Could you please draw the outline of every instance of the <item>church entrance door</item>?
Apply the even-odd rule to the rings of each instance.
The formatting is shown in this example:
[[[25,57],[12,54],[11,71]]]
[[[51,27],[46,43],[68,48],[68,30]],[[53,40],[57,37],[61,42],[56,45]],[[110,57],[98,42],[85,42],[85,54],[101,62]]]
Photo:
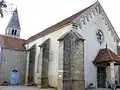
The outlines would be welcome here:
[[[98,88],[105,88],[106,78],[106,68],[104,67],[97,67],[97,84]]]

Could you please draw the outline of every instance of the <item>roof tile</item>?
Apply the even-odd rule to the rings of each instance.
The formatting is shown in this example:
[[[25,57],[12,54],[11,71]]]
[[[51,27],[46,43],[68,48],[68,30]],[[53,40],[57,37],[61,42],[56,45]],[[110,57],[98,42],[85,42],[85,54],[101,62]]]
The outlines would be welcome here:
[[[79,12],[67,18],[62,21],[61,21],[58,23],[50,27],[35,35],[31,37],[26,41],[29,42],[30,42],[42,37],[51,33],[55,31],[57,31],[58,28],[64,25],[69,23],[73,20],[84,12],[95,4],[96,3],[93,4]]]
[[[17,38],[10,37],[8,36],[0,35],[0,43],[1,43],[3,48],[14,50],[19,51],[25,51],[25,49],[24,45],[26,42],[26,40]]]
[[[102,63],[116,61],[114,62],[120,63],[120,57],[109,49],[105,48],[106,49],[101,49],[93,62],[94,64],[98,64]]]

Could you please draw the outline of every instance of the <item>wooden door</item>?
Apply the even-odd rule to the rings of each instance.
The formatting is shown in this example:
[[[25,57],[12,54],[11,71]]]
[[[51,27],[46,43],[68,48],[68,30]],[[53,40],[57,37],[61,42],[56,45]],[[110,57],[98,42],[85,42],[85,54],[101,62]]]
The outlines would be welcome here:
[[[97,70],[97,84],[98,88],[105,88],[106,80],[106,68],[104,67],[98,67]]]

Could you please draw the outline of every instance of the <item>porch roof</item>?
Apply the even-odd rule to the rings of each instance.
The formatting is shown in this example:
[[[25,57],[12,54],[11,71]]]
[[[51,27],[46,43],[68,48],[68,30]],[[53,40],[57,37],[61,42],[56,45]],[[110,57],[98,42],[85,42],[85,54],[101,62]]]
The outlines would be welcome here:
[[[93,62],[95,64],[99,64],[104,63],[113,62],[120,63],[120,57],[109,49],[107,48],[103,49],[101,49]]]

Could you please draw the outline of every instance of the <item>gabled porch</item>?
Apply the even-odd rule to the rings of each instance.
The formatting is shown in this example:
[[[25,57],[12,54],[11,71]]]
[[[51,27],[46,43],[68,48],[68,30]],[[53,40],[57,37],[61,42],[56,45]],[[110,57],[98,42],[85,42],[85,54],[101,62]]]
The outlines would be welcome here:
[[[120,64],[120,57],[116,54],[106,47],[105,49],[101,49],[93,62],[94,64],[97,68],[97,76],[96,74],[97,80],[97,88],[108,88],[114,85],[114,84],[118,82],[119,84],[119,70],[118,68]]]

